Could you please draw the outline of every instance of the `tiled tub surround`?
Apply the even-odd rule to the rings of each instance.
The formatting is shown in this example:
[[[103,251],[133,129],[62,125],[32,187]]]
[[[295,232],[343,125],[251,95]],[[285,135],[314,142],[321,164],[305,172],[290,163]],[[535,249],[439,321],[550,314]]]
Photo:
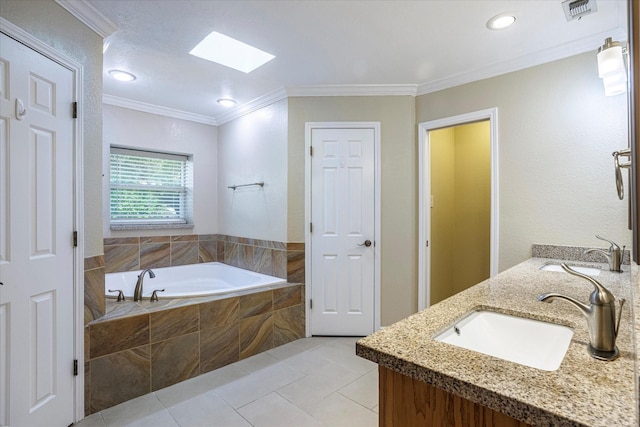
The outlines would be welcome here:
[[[304,243],[286,243],[221,235],[176,235],[170,236],[111,238],[104,239],[105,262],[105,273],[132,271],[153,268],[217,261],[248,270],[283,278],[292,283],[304,283]]]
[[[107,315],[89,324],[85,336],[88,353],[86,357],[88,371],[85,386],[87,399],[86,414],[97,412],[127,400],[168,386],[303,337],[305,328],[304,291],[301,284],[282,284],[263,288],[258,292],[251,290],[227,295],[136,303],[128,300],[120,303],[110,299],[107,303]]]
[[[587,303],[592,286],[584,280],[562,272],[541,271],[540,268],[549,258],[532,258],[444,301],[358,341],[356,348],[357,354],[384,367],[530,424],[538,426],[556,425],[573,426],[639,426],[634,365],[636,358],[633,331],[634,327],[632,308],[635,304],[624,304],[617,343],[621,356],[613,362],[598,361],[589,356],[586,346],[589,340],[586,320],[576,308],[562,301],[544,304],[537,301],[538,294],[554,291]],[[433,340],[434,336],[466,313],[481,308],[567,325],[574,329],[574,336],[560,368],[556,371],[548,372],[513,363]],[[595,265],[602,270],[597,279],[615,295],[616,299],[623,298],[633,302],[634,293],[631,287],[629,268],[623,273],[609,272],[607,264],[600,263]]]
[[[84,287],[85,351],[85,414],[92,413],[145,393],[194,376],[304,336],[305,319],[304,304],[304,243],[285,243],[221,235],[176,235],[170,236],[104,238],[105,255],[85,259]],[[216,261],[253,271],[287,279],[288,284],[221,296],[175,300],[162,300],[152,305],[146,301],[140,304],[129,301],[120,304],[104,297],[104,273]],[[173,373],[163,372],[176,356],[180,361],[182,355],[188,362]],[[162,328],[172,331],[166,339],[154,332]],[[216,320],[211,319],[211,310],[223,317]],[[196,326],[190,323],[197,311]]]

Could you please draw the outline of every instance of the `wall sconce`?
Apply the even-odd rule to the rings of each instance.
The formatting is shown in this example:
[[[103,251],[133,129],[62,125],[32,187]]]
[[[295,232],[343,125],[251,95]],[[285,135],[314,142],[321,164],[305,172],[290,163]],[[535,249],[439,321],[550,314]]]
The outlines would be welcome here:
[[[625,93],[627,89],[627,79],[626,68],[623,56],[624,51],[620,42],[614,41],[610,38],[606,38],[604,45],[599,48],[597,55],[599,77],[602,78],[605,90],[605,96],[611,96]]]

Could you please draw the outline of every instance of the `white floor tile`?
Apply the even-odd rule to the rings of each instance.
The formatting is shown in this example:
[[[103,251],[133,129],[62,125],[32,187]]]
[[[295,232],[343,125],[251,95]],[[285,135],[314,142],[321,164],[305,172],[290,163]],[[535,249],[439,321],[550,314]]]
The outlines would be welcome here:
[[[132,420],[123,424],[118,423],[116,424],[111,424],[107,421],[107,427],[115,426],[140,427],[180,427],[178,423],[174,419],[169,412],[165,408],[163,410]]]
[[[181,403],[169,408],[169,412],[181,427],[251,427],[251,425],[229,405],[214,392],[212,391]]]
[[[336,392],[359,377],[360,375],[337,364],[330,364],[326,366],[318,369],[306,376],[279,389],[278,393],[292,403],[305,410],[319,401]]]
[[[132,426],[139,421],[142,421],[149,417],[162,411],[165,409],[161,402],[156,397],[153,392],[128,401],[107,409],[101,412],[103,418],[107,427],[126,426]]]
[[[294,341],[297,345],[302,345],[306,347],[306,348],[310,350],[314,348],[318,347],[322,345],[326,345],[331,342],[335,340],[335,337],[307,337],[309,338],[304,338]]]
[[[232,406],[237,409],[276,390],[301,378],[304,375],[294,370],[284,363],[280,362],[262,369],[253,373],[252,375],[238,379],[219,388],[215,389],[216,393]]]
[[[291,356],[282,360],[282,362],[288,365],[294,369],[306,375],[323,368],[331,364],[331,360],[323,356],[320,352],[312,351],[305,351],[305,352]]]
[[[345,345],[335,341],[327,345],[323,345],[311,351],[333,362],[349,369],[363,375],[377,368],[376,364],[360,357],[355,354],[355,343],[353,346]]]
[[[267,351],[266,353],[280,360],[286,359],[303,353],[309,350],[309,346],[299,342],[302,340],[298,340],[284,345],[279,346]],[[312,348],[319,346],[317,344]]]
[[[155,392],[156,396],[165,407],[170,407],[203,394],[248,375],[246,371],[234,365],[229,365],[224,367],[162,389]]]
[[[238,412],[250,422],[255,427],[323,427],[322,423],[275,393],[271,393],[241,408]]]
[[[258,354],[242,360],[233,364],[235,366],[242,369],[250,373],[255,372],[273,365],[279,362],[279,360],[267,352],[263,352]]]
[[[340,390],[339,393],[367,408],[371,409],[378,404],[378,370],[373,370],[349,384]]]
[[[341,395],[336,393],[331,395],[324,399],[314,403],[316,404],[306,410],[315,418],[323,422],[324,425],[332,427],[374,427],[378,426],[378,417],[376,413]]]
[[[84,419],[73,425],[76,427],[107,427],[100,413],[96,413],[84,418]]]

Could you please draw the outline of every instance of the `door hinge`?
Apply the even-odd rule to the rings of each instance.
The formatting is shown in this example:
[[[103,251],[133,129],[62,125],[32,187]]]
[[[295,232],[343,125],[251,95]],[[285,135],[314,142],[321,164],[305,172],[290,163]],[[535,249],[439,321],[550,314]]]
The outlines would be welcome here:
[[[429,242],[427,239],[426,243],[426,247],[429,247]]]
[[[77,231],[73,231],[73,247],[77,247],[78,245],[78,233]]]
[[[74,376],[78,376],[78,360],[76,359],[74,359],[73,364],[73,374]]]
[[[312,299],[309,300],[310,305],[310,309],[314,308],[313,307]]]
[[[72,118],[77,119],[78,115],[78,104],[77,102],[73,102],[72,105]]]
[[[313,156],[313,148],[314,147],[310,146],[310,156]]]

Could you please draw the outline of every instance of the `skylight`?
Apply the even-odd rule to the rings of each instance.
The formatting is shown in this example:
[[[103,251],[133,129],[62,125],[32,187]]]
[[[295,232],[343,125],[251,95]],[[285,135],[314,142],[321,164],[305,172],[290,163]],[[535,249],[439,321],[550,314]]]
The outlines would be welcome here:
[[[274,58],[275,56],[249,45],[217,32],[212,32],[207,36],[190,51],[192,55],[247,73],[252,71]]]

